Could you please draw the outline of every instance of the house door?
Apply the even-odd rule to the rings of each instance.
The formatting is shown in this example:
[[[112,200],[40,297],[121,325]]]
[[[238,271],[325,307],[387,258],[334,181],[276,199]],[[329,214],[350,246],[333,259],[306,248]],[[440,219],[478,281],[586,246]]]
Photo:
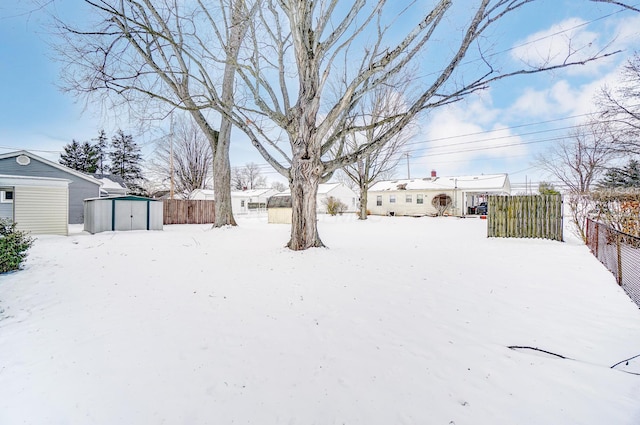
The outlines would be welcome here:
[[[114,230],[147,230],[147,210],[148,202],[138,201],[121,201],[119,202],[115,202],[115,221]]]

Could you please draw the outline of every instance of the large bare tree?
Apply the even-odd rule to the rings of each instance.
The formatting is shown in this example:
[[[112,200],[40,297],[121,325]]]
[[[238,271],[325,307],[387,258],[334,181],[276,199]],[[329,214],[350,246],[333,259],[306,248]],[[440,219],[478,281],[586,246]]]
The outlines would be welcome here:
[[[469,1],[437,0],[425,11],[424,3],[356,0],[253,0],[226,0],[216,9],[200,0],[182,4],[176,0],[84,0],[105,18],[103,22],[83,31],[64,26],[70,42],[67,56],[80,74],[70,74],[75,87],[117,93],[126,102],[152,97],[190,112],[212,143],[216,173],[224,173],[226,187],[215,191],[230,190],[228,154],[224,163],[218,164],[220,152],[228,153],[228,133],[231,123],[242,130],[270,165],[288,179],[292,195],[293,214],[289,247],[295,251],[323,245],[317,230],[316,199],[318,184],[328,179],[334,171],[354,162],[395,138],[420,112],[455,102],[499,79],[585,63],[607,53],[574,57],[580,46],[568,46],[566,57],[555,63],[523,64],[521,68],[502,68],[492,46],[491,30],[508,15],[527,12],[524,8],[537,0],[485,0]],[[365,124],[349,119],[366,94],[383,85],[402,70],[418,62],[425,66],[420,89],[406,95],[407,106],[403,113]],[[329,151],[345,142],[344,136],[384,125],[388,127],[356,150],[331,157]],[[344,73],[341,64],[348,63],[346,85],[339,98],[329,100],[327,87],[332,80]],[[223,117],[219,138],[207,118],[208,111],[215,110]],[[243,83],[234,89],[234,74]]]
[[[596,101],[600,114],[600,119],[604,120],[615,129],[617,146],[620,151],[640,155],[640,54],[636,53],[627,61],[622,70],[618,84],[614,87],[604,87]]]
[[[364,96],[361,102],[353,109],[351,118],[347,121],[352,127],[358,125],[364,130],[343,135],[344,139],[342,143],[334,145],[332,152],[333,156],[340,156],[348,153],[357,152],[361,146],[368,144],[387,131],[388,127],[393,126],[393,118],[404,113],[407,106],[404,100],[404,93],[408,93],[412,86],[412,76],[408,73],[403,72],[392,78],[384,85],[380,85]],[[380,145],[366,154],[360,157],[354,162],[343,166],[342,171],[357,187],[360,195],[358,219],[367,220],[368,189],[373,182],[393,172],[403,154],[402,149],[405,144],[414,133],[416,126],[410,123],[384,144]]]
[[[157,140],[155,154],[151,161],[150,169],[154,172],[161,181],[172,180],[174,191],[186,199],[193,190],[204,188],[211,174],[213,161],[211,147],[208,141],[198,126],[188,117],[178,117],[171,126],[170,133]]]
[[[566,55],[559,61],[525,65],[521,68],[499,68],[494,62],[499,56],[488,50],[492,42],[489,31],[508,15],[527,12],[523,8],[535,0],[480,0],[473,3],[449,0],[438,0],[424,13],[424,3],[412,2],[399,8],[398,2],[357,0],[349,2],[334,0],[319,2],[295,0],[263,0],[255,24],[250,31],[253,49],[237,70],[254,105],[240,105],[233,122],[244,131],[268,163],[289,180],[292,197],[293,215],[289,247],[295,251],[323,245],[316,228],[316,197],[318,184],[328,179],[334,171],[358,160],[391,140],[407,126],[420,112],[455,102],[499,79],[585,63],[605,54],[577,58],[572,55],[581,50],[568,44]],[[364,124],[349,118],[367,93],[385,84],[402,70],[416,62],[427,63],[428,72],[422,76],[420,89],[406,95],[408,105],[402,113]],[[333,156],[328,153],[345,142],[345,136],[385,125],[386,129],[356,150]],[[349,63],[348,78],[340,97],[330,102],[327,87],[332,80],[343,73],[340,63]],[[455,32],[447,31],[454,20],[458,26]],[[447,48],[441,48],[444,36]]]
[[[250,161],[243,167],[234,167],[232,174],[232,179],[233,187],[237,190],[241,190],[263,188],[267,187],[267,181],[266,177],[262,175],[261,169],[259,165]]]
[[[545,152],[537,156],[536,161],[538,166],[557,178],[567,190],[568,200],[572,221],[576,228],[576,232],[582,239],[586,241],[585,222],[588,211],[591,207],[589,192],[602,174],[607,170],[610,163],[617,155],[617,151],[615,147],[615,131],[605,122],[593,119],[577,127],[563,140],[551,147]]]
[[[249,9],[245,0],[221,0],[211,3],[200,0],[185,2],[173,0],[85,0],[84,4],[90,7],[90,15],[99,17],[97,23],[94,19],[83,23],[71,23],[61,19],[57,21],[62,39],[59,50],[62,58],[69,64],[65,77],[66,89],[82,96],[98,95],[114,104],[143,109],[144,118],[154,117],[149,102],[160,106],[160,116],[173,109],[188,111],[209,142],[213,156],[213,177],[216,196],[214,227],[236,224],[232,213],[231,202],[231,172],[229,156],[232,123],[224,111],[232,109],[235,103],[234,90],[238,56],[255,8]],[[219,130],[214,129],[213,120],[219,117]],[[211,114],[215,110],[224,112],[216,115]]]

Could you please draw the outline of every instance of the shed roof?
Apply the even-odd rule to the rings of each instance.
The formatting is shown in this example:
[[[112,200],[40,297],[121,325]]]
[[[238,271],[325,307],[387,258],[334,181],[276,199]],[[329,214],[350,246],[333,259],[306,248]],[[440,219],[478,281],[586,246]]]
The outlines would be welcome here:
[[[292,208],[292,201],[290,195],[274,195],[268,199],[267,204],[267,208]]]
[[[371,192],[378,191],[419,190],[446,190],[450,189],[488,191],[499,191],[509,185],[507,174],[495,174],[491,175],[439,177],[417,179],[412,179],[381,181],[376,183],[369,189]]]
[[[123,195],[119,196],[97,197],[83,199],[86,201],[98,200],[102,200],[131,201],[143,201],[162,202],[162,200],[147,197],[132,195]]]

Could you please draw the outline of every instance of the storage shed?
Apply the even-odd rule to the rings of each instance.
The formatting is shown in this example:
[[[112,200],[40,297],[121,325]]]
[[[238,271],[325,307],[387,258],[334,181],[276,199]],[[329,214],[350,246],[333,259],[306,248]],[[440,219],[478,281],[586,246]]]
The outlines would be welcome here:
[[[292,224],[292,203],[290,195],[274,195],[268,199],[267,203],[268,217],[268,223],[285,224]]]
[[[45,234],[68,235],[69,210],[68,203],[69,196],[68,191],[70,180],[54,178],[7,175],[0,175],[0,218],[9,219],[16,223],[16,228],[34,234]]]
[[[150,198],[135,196],[121,196],[119,197],[97,198],[84,199],[84,230],[93,234],[106,231],[151,230],[163,230],[163,206],[162,201],[156,200]]]

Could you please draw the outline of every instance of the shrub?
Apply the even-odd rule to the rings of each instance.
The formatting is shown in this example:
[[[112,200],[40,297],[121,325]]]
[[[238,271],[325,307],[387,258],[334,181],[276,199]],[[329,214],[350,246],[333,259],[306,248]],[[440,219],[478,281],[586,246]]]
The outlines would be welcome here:
[[[0,219],[0,274],[19,269],[27,254],[27,250],[33,245],[33,239],[23,231],[16,230],[16,224],[8,219]]]
[[[324,200],[323,202],[327,209],[327,213],[333,216],[337,214],[342,215],[347,209],[349,207],[338,199],[332,196],[331,196]]]

